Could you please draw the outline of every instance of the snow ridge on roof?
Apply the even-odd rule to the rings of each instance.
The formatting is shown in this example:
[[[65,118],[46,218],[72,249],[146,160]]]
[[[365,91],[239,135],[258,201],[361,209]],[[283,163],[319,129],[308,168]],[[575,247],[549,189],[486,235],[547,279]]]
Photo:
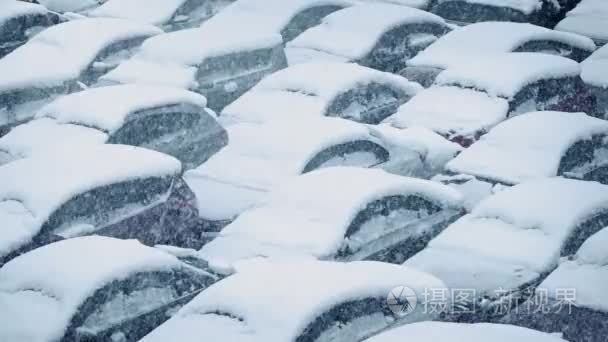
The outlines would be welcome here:
[[[93,17],[110,17],[127,19],[150,24],[161,25],[165,23],[171,19],[175,13],[187,0],[109,0],[87,14]]]

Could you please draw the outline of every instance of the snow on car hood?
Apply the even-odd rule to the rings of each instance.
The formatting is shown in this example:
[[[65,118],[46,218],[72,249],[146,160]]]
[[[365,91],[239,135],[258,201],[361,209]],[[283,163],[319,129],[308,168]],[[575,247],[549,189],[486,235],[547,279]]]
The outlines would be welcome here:
[[[187,0],[110,0],[86,14],[93,17],[104,17],[121,18],[149,24],[161,25],[167,22],[173,17],[176,12]]]
[[[462,64],[471,64],[471,59],[477,59],[479,54],[512,52],[527,42],[546,40],[568,44],[587,51],[593,51],[596,47],[592,40],[586,37],[570,33],[557,31],[526,23],[502,22],[481,22],[458,28],[446,34],[407,62],[411,66],[430,66],[444,69]]]
[[[34,157],[14,161],[0,167],[0,203],[7,201],[19,202],[22,209],[16,210],[13,204],[3,204],[0,217],[8,218],[15,225],[2,228],[14,230],[18,233],[0,237],[0,255],[4,256],[17,248],[27,244],[39,231],[42,225],[54,211],[74,196],[98,187],[139,178],[173,176],[181,172],[181,164],[177,159],[161,153],[141,148],[121,145],[98,145],[86,144],[82,146],[71,146],[38,154]]]
[[[22,2],[24,1],[10,0],[4,0],[0,5],[0,25],[7,21],[13,18],[26,15],[36,15],[41,14],[43,15],[48,13],[48,10],[43,6],[37,4]]]
[[[62,12],[74,12],[84,10],[91,7],[97,6],[100,2],[97,0],[37,0],[40,4],[53,11]]]
[[[555,29],[558,30],[578,33],[595,39],[608,40],[608,30],[606,26],[606,20],[608,20],[608,9],[604,0],[582,0],[576,7],[566,14],[566,17],[558,23]]]
[[[506,121],[495,127],[487,134],[446,165],[446,169],[452,172],[466,174],[510,184],[515,184],[533,179],[556,176],[561,160],[569,148],[578,141],[589,139],[594,135],[603,134],[608,134],[608,122],[588,116],[583,113],[573,113],[545,111],[523,114]],[[547,122],[551,122],[551,129],[547,129]]]
[[[587,59],[581,63],[582,69],[581,77],[585,83],[601,88],[608,89],[608,45],[606,45],[599,49]]]

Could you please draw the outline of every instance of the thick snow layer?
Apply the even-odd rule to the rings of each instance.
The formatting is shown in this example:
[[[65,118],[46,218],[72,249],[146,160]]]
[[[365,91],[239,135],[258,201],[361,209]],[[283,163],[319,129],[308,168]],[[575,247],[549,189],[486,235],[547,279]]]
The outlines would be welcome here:
[[[23,89],[30,87],[48,87],[61,85],[66,81],[77,79],[80,75],[94,60],[103,49],[115,42],[138,38],[145,38],[162,32],[159,28],[149,25],[139,24],[119,19],[98,18],[71,21],[53,26],[36,35],[26,44],[22,46],[0,60],[0,74],[4,76],[0,81],[0,92]]]
[[[46,14],[48,11],[45,7],[37,4],[22,2],[24,1],[10,0],[4,0],[0,5],[0,24],[12,18],[28,15]]]
[[[458,173],[462,173],[509,184],[515,184],[537,178],[556,176],[562,158],[566,152],[575,142],[590,139],[593,135],[608,134],[608,122],[588,116],[583,113],[571,113],[546,111],[528,113],[515,117],[500,124],[446,165],[447,170]]]
[[[588,182],[558,178],[551,178],[537,181],[532,181],[508,188],[484,200],[475,207],[470,215],[466,215],[447,228],[438,236],[430,242],[427,248],[405,262],[405,265],[426,271],[439,277],[450,287],[478,289],[478,294],[496,295],[495,291],[502,289],[514,289],[530,281],[538,278],[540,274],[550,271],[558,265],[562,245],[579,224],[601,210],[608,207],[608,186],[593,182]]]
[[[541,80],[565,78],[578,76],[582,70],[577,62],[563,57],[538,53],[506,53],[494,55],[490,58],[481,59],[473,63],[465,63],[453,66],[438,75],[435,82],[440,85],[456,85],[469,88],[473,88],[487,92],[490,96],[497,96],[511,99],[521,90],[528,85]]]
[[[541,9],[544,0],[502,0],[498,1],[494,0],[438,0],[437,3],[443,3],[452,1],[456,1],[490,6],[510,8],[528,15]]]
[[[342,245],[346,231],[357,214],[371,202],[388,196],[407,195],[417,195],[448,208],[458,208],[460,197],[459,193],[443,185],[434,182],[390,174],[380,170],[359,168],[333,167],[311,172],[293,179],[284,183],[269,195],[266,201],[255,208],[243,213],[232,223],[223,229],[219,237],[202,248],[201,255],[209,262],[210,266],[220,269],[228,269],[236,261],[261,255],[270,256],[276,255],[275,250],[280,249],[321,258],[333,256]]]
[[[430,66],[444,69],[463,64],[472,64],[471,60],[481,59],[480,55],[491,53],[503,53],[515,51],[519,47],[528,42],[537,41],[549,41],[558,42],[573,46],[583,50],[591,51],[595,50],[595,45],[591,39],[575,34],[551,30],[546,28],[526,23],[500,22],[482,22],[469,25],[453,30],[439,39],[407,62],[411,66]]]
[[[605,248],[608,243],[608,227],[590,237],[580,248],[573,260],[569,260],[562,263],[555,271],[550,274],[540,286],[540,288],[548,290],[549,296],[554,296],[558,293],[558,289],[576,289],[576,295],[573,301],[577,307],[583,307],[604,312],[608,312],[608,295],[605,290],[605,284],[608,283],[608,253]],[[559,298],[553,298],[559,301]]]
[[[15,222],[9,229],[4,230],[0,239],[0,255],[4,255],[13,250],[29,242],[38,233],[41,226],[55,210],[74,196],[98,187],[135,179],[180,174],[181,166],[177,159],[161,153],[141,148],[119,145],[99,145],[87,144],[71,146],[38,154],[34,157],[14,161],[0,167],[0,203],[4,203],[0,212],[0,222]],[[7,201],[13,204],[6,205]],[[13,210],[20,207],[19,211]]]
[[[352,63],[308,63],[292,66],[274,73],[265,78],[249,91],[224,109],[221,117],[229,117],[237,121],[260,122],[266,122],[270,120],[304,118],[327,115],[328,107],[337,96],[351,90],[366,86],[372,83],[388,86],[407,97],[413,96],[423,88],[418,84],[396,75],[379,71]]]
[[[200,28],[181,30],[156,36],[145,41],[135,55],[101,78],[103,80],[124,83],[145,83],[162,84],[185,87],[191,87],[196,84],[195,75],[197,66],[204,62],[207,58],[221,56],[226,54],[274,47],[280,44],[282,40],[280,34],[261,34],[254,30],[243,30],[242,26],[226,27],[205,22]]]
[[[176,88],[144,85],[117,85],[90,89],[64,96],[43,107],[36,115],[37,118],[48,117],[55,119],[58,123],[72,123],[96,128],[111,133],[122,126],[128,115],[138,111],[164,106],[180,104],[189,104],[203,108],[206,106],[206,100],[204,96],[188,91]]]
[[[511,342],[515,341],[524,342],[564,342],[566,341],[551,334],[545,333],[530,329],[511,325],[482,323],[474,324],[443,322],[420,322],[418,323],[408,324],[385,332],[363,341],[365,342],[402,342],[406,340],[418,342],[465,342]]]
[[[578,33],[595,39],[608,40],[608,29],[605,22],[608,20],[608,7],[604,0],[582,0],[574,9],[567,13],[566,17],[558,23],[555,29],[558,30]]]
[[[386,3],[399,5],[411,7],[421,9],[427,9],[428,6],[430,1],[428,0],[356,0],[357,2],[364,3]]]
[[[308,162],[321,151],[332,146],[357,140],[365,140],[382,144],[372,136],[366,126],[340,119],[330,118],[316,118],[303,121],[260,124],[243,123],[227,126],[229,144],[199,167],[186,172],[184,178],[198,196],[199,214],[203,217],[213,219],[230,218],[257,203],[272,189],[282,182],[302,173]]]
[[[591,56],[581,63],[582,69],[581,77],[585,83],[598,87],[604,88],[608,88],[608,45],[605,45],[592,54]],[[608,16],[605,20],[608,21]]]
[[[122,280],[138,272],[153,271],[162,271],[188,267],[176,258],[157,249],[145,246],[135,240],[125,240],[96,236],[88,236],[60,241],[34,250],[8,262],[0,271],[0,319],[3,323],[0,327],[0,341],[55,341],[61,337],[79,306],[98,289],[114,280]]]
[[[420,297],[426,288],[445,288],[440,280],[421,272],[401,266],[376,262],[361,262],[343,263],[319,261],[290,261],[288,262],[260,262],[243,269],[236,274],[220,281],[209,287],[179,311],[168,321],[145,337],[142,342],[165,341],[174,338],[185,342],[205,340],[222,341],[293,341],[317,317],[333,307],[345,302],[367,298],[385,298],[394,287],[406,285],[414,290]],[[434,318],[435,314],[421,313],[421,304],[417,310],[406,317],[408,321]]]
[[[445,136],[463,136],[474,135],[481,130],[487,130],[505,119],[509,109],[509,102],[505,99],[489,96],[485,93],[470,89],[448,86],[433,86],[422,91],[400,107],[397,113],[385,119],[384,122],[399,128],[403,128],[411,126],[420,126],[425,127]]]
[[[321,6],[330,6],[347,7],[352,5],[354,1],[350,0],[237,0],[231,5],[227,7],[207,21],[209,25],[217,25],[221,27],[229,27],[233,26],[242,27],[247,27],[247,31],[254,31],[259,33],[272,34],[279,34],[290,22],[296,15],[308,9]]]
[[[107,17],[120,18],[158,25],[164,24],[170,20],[181,6],[189,0],[109,0],[102,5],[91,11],[87,14],[93,17]]]
[[[53,11],[62,12],[74,12],[79,11],[93,7],[99,4],[99,0],[37,0],[40,4]]]
[[[424,23],[432,23],[445,26],[444,20],[436,15],[413,8],[403,6],[387,4],[364,4],[335,12],[326,17],[321,24],[309,29],[287,44],[287,48],[302,48],[326,52],[338,56],[345,57],[352,61],[365,57],[373,48],[381,36],[388,31],[401,25]]]

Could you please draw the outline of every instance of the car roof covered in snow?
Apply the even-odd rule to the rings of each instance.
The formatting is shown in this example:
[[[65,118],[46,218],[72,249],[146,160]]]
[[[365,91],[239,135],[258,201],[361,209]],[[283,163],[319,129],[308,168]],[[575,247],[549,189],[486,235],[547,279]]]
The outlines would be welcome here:
[[[351,7],[335,12],[324,18],[321,24],[307,30],[287,44],[287,48],[300,48],[323,51],[337,56],[344,57],[352,61],[363,57],[372,50],[381,36],[390,30],[402,25],[430,23],[445,26],[445,21],[440,17],[424,11],[404,6],[388,4],[365,4]],[[362,16],[366,20],[361,20]]]
[[[608,226],[586,240],[572,260],[565,261],[542,282],[539,288],[547,291],[550,297],[554,297],[559,292],[558,289],[576,289],[576,295],[573,299],[573,304],[580,308],[587,308],[604,312],[608,312],[608,295],[605,290],[605,286],[608,282],[608,254],[606,247],[608,244]],[[553,298],[559,301],[561,298]]]
[[[527,113],[508,120],[495,127],[487,134],[446,165],[446,169],[452,172],[462,173],[509,184],[515,184],[537,178],[556,176],[562,159],[570,147],[576,142],[589,139],[595,135],[608,135],[608,121],[590,117],[583,113],[573,113],[545,111]],[[549,128],[546,123],[551,123]]]
[[[223,110],[222,117],[228,116],[238,121],[262,122],[284,118],[291,120],[294,116],[303,118],[325,115],[332,102],[337,96],[350,90],[376,83],[388,86],[406,96],[412,97],[423,87],[400,76],[351,63],[316,63],[298,64],[276,72],[266,77],[250,90]]]
[[[582,69],[581,77],[586,84],[606,89],[608,86],[608,44],[607,44],[592,54],[591,56],[581,63]],[[607,16],[606,20],[608,20]]]
[[[397,112],[383,121],[395,127],[402,128],[413,126],[422,126],[449,137],[453,135],[467,136],[472,135],[481,130],[487,130],[505,119],[509,110],[509,104],[506,99],[492,97],[485,93],[469,89],[451,86],[433,86],[422,91],[401,106]]]
[[[4,255],[29,242],[38,233],[42,225],[55,210],[75,196],[99,187],[125,181],[151,177],[177,176],[181,170],[181,164],[177,159],[155,151],[124,145],[98,145],[88,144],[84,146],[72,146],[50,150],[32,157],[14,161],[0,167],[0,220],[6,228],[0,238],[0,255]]]
[[[457,341],[478,342],[511,342],[515,341],[524,342],[565,342],[565,340],[554,335],[527,328],[512,325],[484,323],[470,324],[464,323],[442,322],[419,322],[401,326],[387,331],[365,340],[363,342],[402,342],[406,340],[414,342],[453,342]]]
[[[0,92],[25,89],[29,87],[41,88],[45,87],[60,86],[66,81],[77,79],[80,75],[94,60],[103,49],[116,42],[132,39],[149,37],[163,32],[158,28],[150,25],[139,24],[121,19],[101,18],[91,18],[71,21],[53,26],[37,34],[28,42],[0,60],[0,74],[4,75],[0,81]]]
[[[0,328],[0,339],[7,341],[11,340],[54,341],[60,339],[80,305],[97,290],[112,281],[125,279],[137,273],[144,272],[167,271],[180,268],[189,268],[175,257],[155,248],[145,246],[135,240],[126,240],[97,236],[89,236],[64,240],[41,247],[20,256],[5,264],[0,271],[0,303],[2,307],[0,315],[3,324]],[[23,324],[26,320],[36,324]]]
[[[504,22],[480,22],[458,28],[446,34],[407,62],[410,66],[430,66],[444,69],[461,64],[471,64],[471,59],[478,59],[480,55],[488,53],[501,53],[512,52],[526,43],[533,41],[541,41],[545,40],[563,43],[584,50],[593,51],[596,47],[592,40],[586,37],[570,33],[557,31],[526,23]]]
[[[271,48],[281,45],[282,37],[277,33],[260,34],[255,30],[243,30],[241,26],[224,26],[205,22],[201,27],[176,31],[159,35],[145,41],[135,55],[101,78],[103,80],[125,83],[147,83],[173,85],[185,88],[191,87],[196,84],[195,76],[198,66],[209,58],[222,56],[227,54]]]
[[[197,168],[187,171],[184,177],[194,191],[202,193],[198,199],[200,215],[207,217],[226,216],[231,217],[251,205],[250,200],[244,197],[244,203],[240,202],[238,196],[228,196],[222,201],[220,195],[231,188],[246,188],[255,193],[266,192],[287,179],[301,174],[308,163],[320,152],[333,146],[358,140],[371,141],[381,145],[383,144],[371,135],[370,131],[366,126],[345,120],[334,118],[320,117],[306,120],[271,122],[264,124],[240,123],[227,126],[229,141],[228,145]],[[217,187],[216,196],[202,195],[209,192],[208,188],[212,183]]]
[[[26,15],[30,15],[45,14],[49,12],[45,7],[38,4],[31,3],[27,3],[22,1],[12,0],[4,0],[0,5],[0,26],[4,22],[14,18]]]
[[[514,289],[529,281],[537,279],[540,275],[551,270],[558,265],[560,254],[565,242],[574,233],[577,226],[600,211],[608,209],[608,186],[597,183],[559,178],[548,178],[523,183],[497,193],[481,201],[471,212],[451,225],[430,242],[427,248],[405,262],[405,265],[423,270],[440,277],[449,287],[460,288],[473,288],[490,295],[496,295],[495,291],[501,289]]]
[[[557,30],[573,32],[599,40],[608,41],[608,29],[606,22],[608,19],[608,8],[604,0],[582,0],[574,9],[567,13],[565,18],[558,23],[555,28]]]
[[[579,76],[581,69],[578,63],[572,60],[559,56],[537,53],[508,53],[494,55],[490,58],[482,59],[473,63],[460,64],[443,71],[437,76],[435,83],[441,85],[457,85],[462,87],[471,88],[486,92],[490,95],[511,99],[526,86],[538,81]]]
[[[262,255],[272,256],[275,250],[292,251],[297,254],[309,255],[319,258],[332,257],[342,245],[347,229],[358,213],[371,202],[390,196],[419,196],[445,208],[459,208],[460,193],[444,185],[430,181],[391,174],[382,170],[350,167],[331,167],[317,170],[294,178],[284,183],[269,195],[266,201],[258,206],[241,214],[236,220],[222,230],[219,237],[202,248],[201,255],[209,262],[211,266],[220,270],[231,267],[235,261]]]
[[[93,17],[106,17],[121,18],[150,24],[161,25],[172,19],[178,9],[189,0],[109,0],[86,14]]]
[[[422,294],[425,288],[444,288],[443,284],[440,280],[421,272],[398,265],[369,261],[345,263],[307,260],[290,261],[258,262],[248,265],[237,273],[210,286],[179,311],[170,319],[143,339],[143,342],[163,341],[174,338],[185,342],[205,340],[209,337],[217,341],[294,341],[315,318],[334,307],[346,302],[370,298],[385,298],[392,289],[405,284],[418,294]],[[218,317],[230,317],[231,323]],[[435,316],[426,312],[425,316]]]
[[[542,4],[544,0],[499,0],[501,1],[493,0],[438,0],[437,3],[440,4],[448,2],[463,2],[465,3],[483,5],[497,7],[503,7],[510,8],[528,15],[541,9]],[[557,5],[557,2],[553,3]]]
[[[99,5],[99,0],[36,0],[41,4],[47,8],[53,11],[62,12],[72,12],[84,10],[95,6]]]

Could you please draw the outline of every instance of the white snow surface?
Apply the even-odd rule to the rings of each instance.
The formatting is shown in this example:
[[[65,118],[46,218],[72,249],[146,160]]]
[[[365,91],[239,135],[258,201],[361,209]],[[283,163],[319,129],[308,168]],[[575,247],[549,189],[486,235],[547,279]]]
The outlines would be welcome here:
[[[145,246],[135,240],[124,240],[98,236],[89,236],[64,240],[38,248],[10,261],[0,269],[0,315],[0,319],[3,323],[0,327],[0,341],[56,341],[63,335],[72,317],[82,303],[98,289],[112,281],[125,279],[138,272],[153,271],[162,271],[188,267],[176,258],[157,249]]]
[[[0,92],[31,87],[48,87],[61,85],[66,81],[77,79],[84,70],[93,62],[95,57],[106,47],[113,43],[124,40],[149,37],[163,32],[158,28],[150,25],[139,24],[121,19],[101,18],[92,18],[72,21],[52,26],[36,35],[28,42],[0,60],[0,74],[4,75],[0,83]]]
[[[357,2],[362,3],[384,3],[393,4],[411,7],[425,10],[428,6],[430,1],[428,0],[356,0]]]
[[[604,286],[608,281],[608,252],[606,252],[606,245],[608,242],[608,226],[590,237],[581,247],[573,259],[564,262],[542,282],[539,288],[546,289],[551,297],[555,297],[558,289],[576,289],[576,295],[574,302],[576,306],[587,308],[604,312],[608,312],[608,296],[604,290]],[[559,298],[553,298],[559,302]]]
[[[87,14],[93,17],[106,17],[121,18],[150,24],[161,25],[169,21],[180,7],[188,0],[109,0]]]
[[[402,342],[406,340],[418,342],[458,342],[462,341],[473,342],[511,342],[515,341],[524,342],[564,342],[566,341],[551,334],[545,333],[531,329],[511,325],[483,323],[474,324],[443,322],[419,322],[406,325],[392,329],[365,340],[363,342]]]
[[[144,338],[142,342],[164,341],[174,338],[180,341],[191,342],[203,340],[226,341],[293,341],[315,318],[335,306],[348,301],[366,298],[385,298],[394,287],[406,284],[420,296],[426,288],[444,288],[443,284],[440,280],[421,272],[398,265],[376,262],[361,262],[343,263],[307,260],[297,261],[289,261],[259,262],[242,269],[237,273],[214,284],[204,291],[184,307],[169,320]],[[420,309],[407,316],[408,320],[433,319],[434,314],[420,313]],[[220,316],[216,312],[226,313],[241,320]],[[293,295],[297,288],[298,296]]]
[[[384,122],[398,128],[404,128],[412,126],[422,126],[448,137],[455,135],[460,136],[466,136],[473,135],[481,130],[487,130],[506,119],[509,108],[509,102],[505,99],[492,97],[485,93],[474,90],[451,86],[433,86],[422,91],[400,107],[397,113],[385,119]]]
[[[0,5],[0,24],[10,19],[22,16],[29,15],[45,14],[49,12],[45,7],[37,4],[22,2],[24,1],[10,0],[4,0]]]
[[[430,242],[427,248],[408,260],[404,264],[433,274],[445,281],[447,286],[455,288],[472,288],[478,290],[477,294],[496,295],[499,289],[514,289],[529,281],[536,279],[541,274],[557,267],[562,246],[577,225],[608,206],[608,186],[597,183],[557,178],[550,178],[542,180],[528,182],[506,189],[491,196],[479,203],[470,214],[463,217],[447,228],[438,236]]]
[[[606,89],[608,88],[608,45],[605,45],[592,54],[591,56],[581,63],[582,69],[581,77],[585,83],[598,87]],[[605,20],[608,21],[608,16]]]
[[[542,4],[544,0],[499,0],[501,1],[493,0],[438,0],[438,3],[442,3],[446,2],[455,1],[463,2],[467,3],[484,5],[498,7],[504,7],[513,9],[521,12],[528,15],[541,9]]]
[[[156,36],[145,41],[135,55],[101,78],[101,80],[122,83],[143,83],[162,84],[187,88],[195,86],[196,67],[209,58],[237,52],[268,48],[281,44],[282,39],[280,35],[275,33],[261,34],[255,29],[242,30],[242,26],[225,26],[211,23],[207,21],[199,28],[181,30]]]
[[[604,0],[582,0],[574,9],[567,13],[566,17],[558,23],[555,29],[563,31],[573,32],[593,38],[593,39],[608,40],[608,29],[606,26],[606,22],[608,19],[608,7]]]
[[[150,177],[159,177],[180,174],[181,164],[177,159],[155,151],[125,145],[101,145],[85,144],[50,150],[32,157],[14,161],[0,167],[0,207],[0,222],[8,222],[0,239],[0,255],[4,255],[29,242],[39,231],[42,225],[55,210],[74,196],[102,186],[135,179]]]
[[[420,85],[397,75],[379,71],[352,63],[313,63],[298,64],[276,72],[266,77],[250,90],[238,99],[222,110],[222,118],[227,117],[235,121],[262,122],[284,119],[304,118],[327,115],[328,107],[337,96],[350,90],[376,83],[388,86],[407,96],[413,96],[422,89]]]
[[[490,95],[511,99],[521,90],[528,85],[541,80],[554,79],[579,76],[581,69],[578,63],[572,60],[559,56],[536,53],[522,53],[508,53],[494,55],[490,58],[481,59],[473,63],[464,63],[453,66],[442,72],[437,76],[435,83],[441,85],[457,85],[463,87],[472,88],[486,92]]]
[[[512,52],[527,42],[547,40],[567,44],[588,51],[593,51],[596,47],[592,40],[583,36],[566,32],[557,31],[526,23],[502,22],[481,22],[458,28],[446,34],[407,62],[411,66],[430,66],[445,69],[464,64],[475,64],[471,61],[486,58],[485,54],[503,53]]]
[[[544,111],[523,114],[508,120],[495,127],[487,134],[446,165],[446,169],[453,172],[467,174],[508,184],[515,184],[534,179],[556,176],[562,158],[570,147],[578,141],[589,139],[594,135],[603,134],[608,134],[608,121],[590,117],[583,113],[571,113]]]
[[[394,28],[407,24],[430,23],[441,25],[446,25],[442,18],[428,12],[404,6],[388,4],[364,4],[347,8],[333,13],[324,18],[321,24],[307,30],[286,45],[288,50],[292,48],[315,50],[346,58],[351,61],[362,58],[371,51],[383,34]],[[366,20],[361,20],[362,16]]]
[[[97,6],[100,2],[97,0],[37,0],[40,4],[53,11],[60,12],[75,12],[87,9],[91,7]]]
[[[222,219],[231,218],[257,203],[271,190],[281,183],[302,173],[306,165],[313,157],[326,148],[355,140],[366,140],[383,144],[372,136],[366,126],[340,119],[320,117],[312,119],[287,122],[261,124],[241,123],[227,126],[229,144],[199,167],[186,172],[183,177],[197,195],[200,216],[211,219]]]
[[[237,219],[221,231],[219,237],[201,248],[201,256],[209,262],[210,266],[219,270],[230,270],[236,261],[260,256],[273,257],[277,254],[289,254],[280,250],[322,258],[334,256],[343,242],[345,233],[355,216],[371,202],[388,196],[403,195],[417,195],[447,208],[458,208],[461,197],[459,193],[443,185],[429,181],[390,174],[382,170],[345,167],[331,167],[310,172],[285,182],[268,196],[267,200],[254,208],[241,214]]]

